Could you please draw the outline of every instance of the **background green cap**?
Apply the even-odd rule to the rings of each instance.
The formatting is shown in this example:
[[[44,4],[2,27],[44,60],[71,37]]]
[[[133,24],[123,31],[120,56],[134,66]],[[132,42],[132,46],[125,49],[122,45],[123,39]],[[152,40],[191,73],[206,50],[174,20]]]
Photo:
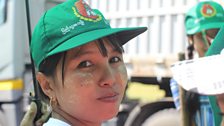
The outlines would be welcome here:
[[[35,28],[32,36],[31,45],[31,51],[35,66],[38,70],[42,61],[46,58],[57,53],[61,52],[66,51],[72,48],[77,47],[97,39],[114,34],[116,35],[121,45],[125,44],[126,42],[147,30],[147,27],[123,28],[111,28],[109,23],[104,17],[99,10],[91,9],[88,4],[87,4],[82,0],[67,0],[67,1],[54,7],[46,12],[41,18]]]
[[[200,31],[205,30],[216,28],[221,28],[224,24],[224,11],[221,5],[215,2],[211,1],[202,1],[204,2],[199,2],[196,6],[192,7],[186,14],[185,21],[186,33],[189,35],[194,34],[198,32],[202,32]]]

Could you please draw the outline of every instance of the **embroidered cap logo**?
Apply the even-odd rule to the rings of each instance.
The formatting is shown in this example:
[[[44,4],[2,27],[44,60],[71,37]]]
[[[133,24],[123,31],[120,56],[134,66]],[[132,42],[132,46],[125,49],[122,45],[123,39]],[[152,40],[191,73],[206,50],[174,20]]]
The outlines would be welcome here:
[[[216,15],[216,11],[214,7],[208,4],[204,4],[201,10],[202,15],[205,17],[214,17],[212,16]]]
[[[98,15],[93,11],[92,10],[86,2],[82,0],[77,1],[74,5],[75,6],[71,8],[73,9],[75,15],[81,19],[87,21],[91,21],[96,22],[102,20],[102,19],[101,15]]]

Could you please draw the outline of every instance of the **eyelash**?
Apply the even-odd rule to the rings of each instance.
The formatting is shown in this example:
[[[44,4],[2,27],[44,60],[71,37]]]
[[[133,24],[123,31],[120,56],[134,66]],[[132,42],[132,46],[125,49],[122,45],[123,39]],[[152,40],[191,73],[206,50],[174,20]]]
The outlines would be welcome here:
[[[78,68],[86,68],[91,66],[93,64],[89,61],[82,61],[78,66]]]
[[[94,64],[90,61],[86,60],[87,61],[83,61],[79,63],[78,68],[87,68],[92,66]],[[120,57],[116,56],[113,57],[109,59],[109,63],[117,63],[122,61],[122,59]]]
[[[109,61],[109,62],[114,63],[116,63],[122,61],[120,57],[116,56],[114,57],[112,57]],[[113,60],[118,59],[115,61]]]

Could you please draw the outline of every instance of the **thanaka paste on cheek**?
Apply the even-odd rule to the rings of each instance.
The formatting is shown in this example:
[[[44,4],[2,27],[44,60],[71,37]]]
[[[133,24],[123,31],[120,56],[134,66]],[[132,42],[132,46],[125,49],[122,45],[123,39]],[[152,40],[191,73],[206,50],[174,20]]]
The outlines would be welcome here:
[[[80,78],[81,82],[78,83],[82,86],[87,86],[95,82],[93,81],[94,79],[94,77],[92,73],[77,73],[76,76],[78,76]]]
[[[125,84],[124,85],[128,84],[127,83],[127,71],[125,66],[123,65],[121,65],[121,67],[120,65],[118,69],[121,75],[121,79],[124,80]]]
[[[80,98],[73,96],[75,95],[71,95],[69,96],[68,96],[67,100],[68,98],[67,102],[68,100],[68,104],[72,105],[72,106],[80,101]]]

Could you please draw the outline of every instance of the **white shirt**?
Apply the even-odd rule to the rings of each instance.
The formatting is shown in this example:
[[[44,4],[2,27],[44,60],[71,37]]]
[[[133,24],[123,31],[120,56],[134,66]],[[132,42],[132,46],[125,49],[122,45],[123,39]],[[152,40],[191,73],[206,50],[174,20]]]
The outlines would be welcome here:
[[[47,122],[42,125],[45,126],[72,126],[67,123],[61,120],[56,119],[54,118],[50,118]]]

